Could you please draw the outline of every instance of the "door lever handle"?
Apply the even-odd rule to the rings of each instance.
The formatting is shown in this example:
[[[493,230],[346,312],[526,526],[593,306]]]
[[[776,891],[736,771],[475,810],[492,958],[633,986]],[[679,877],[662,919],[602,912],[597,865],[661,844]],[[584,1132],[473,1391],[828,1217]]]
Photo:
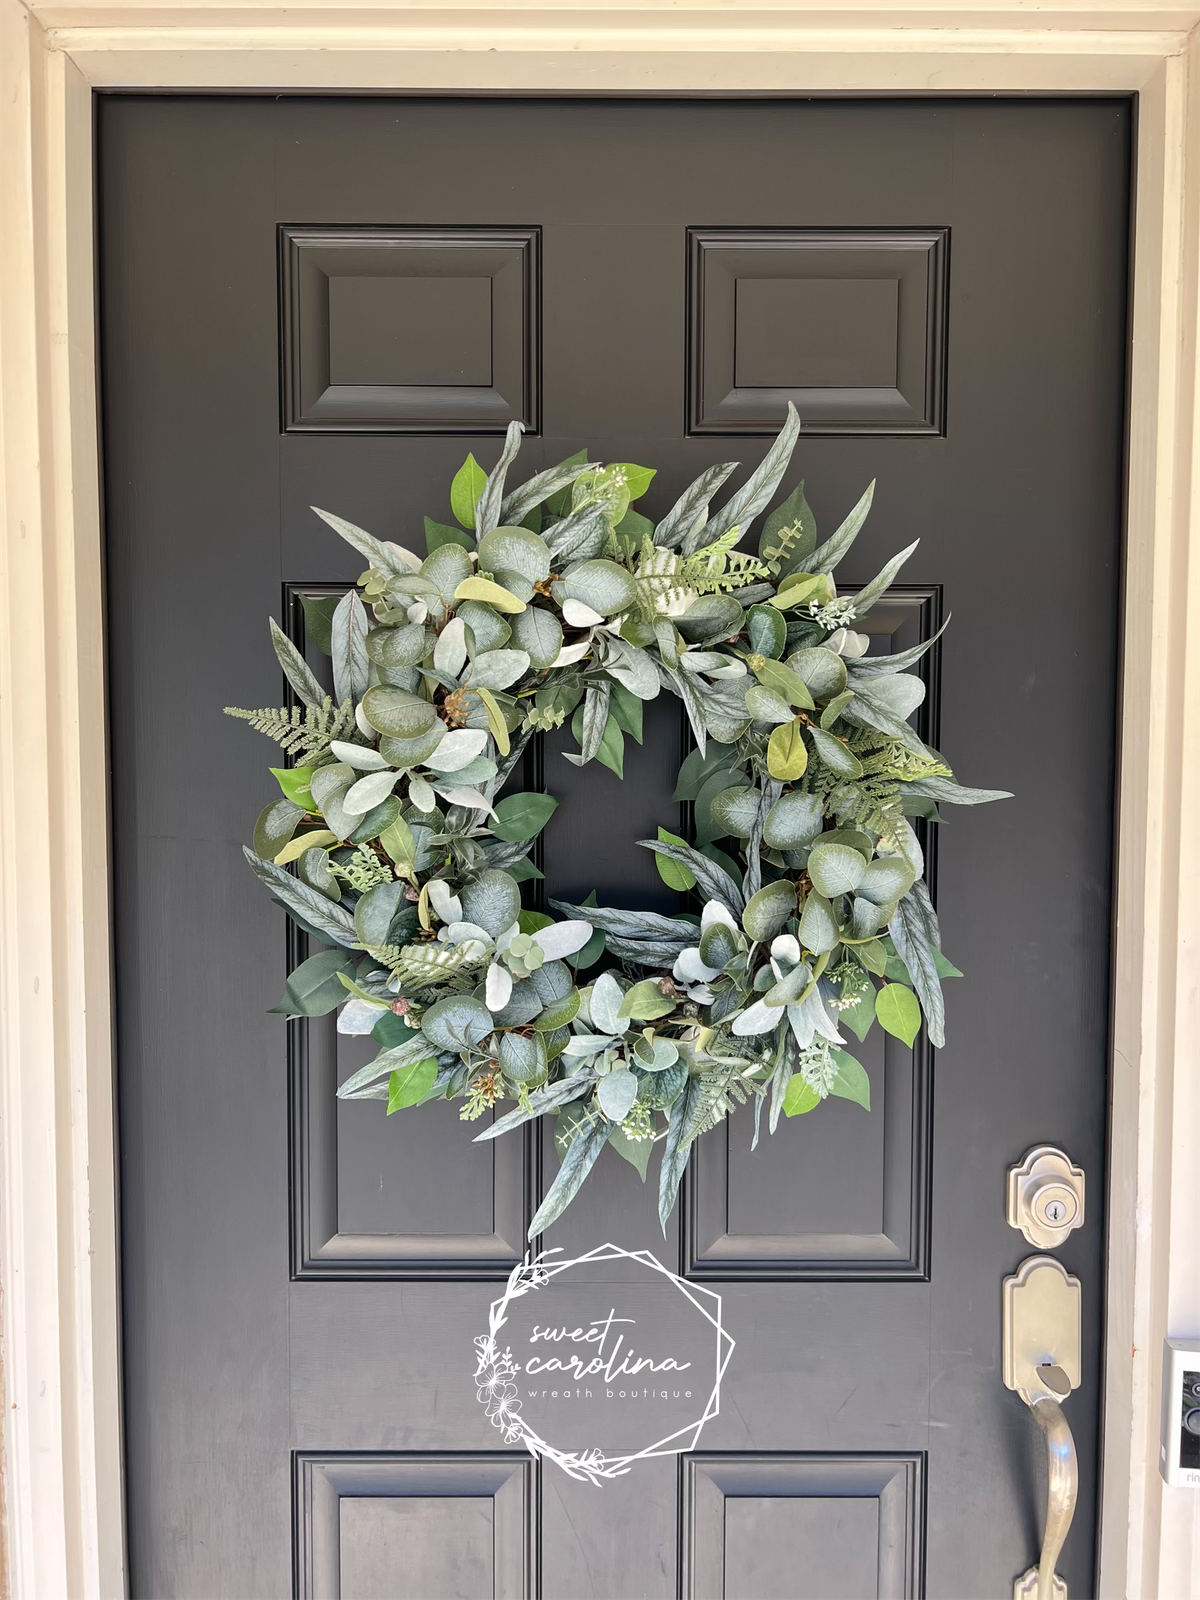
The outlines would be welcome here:
[[[1053,1257],[1037,1256],[1026,1259],[1003,1286],[1003,1373],[1005,1385],[1017,1392],[1031,1411],[1046,1439],[1048,1474],[1047,1510],[1039,1563],[1014,1580],[1014,1600],[1067,1600],[1067,1586],[1054,1569],[1072,1523],[1078,1492],[1078,1460],[1073,1435],[1060,1403],[1080,1382],[1080,1284]]]
[[[1014,1582],[1014,1600],[1067,1600],[1067,1586],[1056,1572],[1055,1565],[1072,1523],[1078,1492],[1078,1460],[1072,1432],[1058,1400],[1047,1396],[1034,1400],[1029,1406],[1044,1434],[1047,1446],[1048,1476],[1047,1510],[1039,1563]]]

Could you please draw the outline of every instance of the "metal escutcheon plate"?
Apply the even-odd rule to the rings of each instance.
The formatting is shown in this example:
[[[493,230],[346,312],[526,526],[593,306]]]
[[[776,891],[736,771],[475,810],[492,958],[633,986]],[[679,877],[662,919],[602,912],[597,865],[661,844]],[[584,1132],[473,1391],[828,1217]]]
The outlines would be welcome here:
[[[1014,1581],[1013,1592],[1013,1600],[1037,1600],[1038,1586],[1038,1568],[1034,1566],[1029,1568],[1023,1575]],[[1053,1600],[1068,1600],[1067,1586],[1061,1577],[1055,1572],[1053,1582]]]

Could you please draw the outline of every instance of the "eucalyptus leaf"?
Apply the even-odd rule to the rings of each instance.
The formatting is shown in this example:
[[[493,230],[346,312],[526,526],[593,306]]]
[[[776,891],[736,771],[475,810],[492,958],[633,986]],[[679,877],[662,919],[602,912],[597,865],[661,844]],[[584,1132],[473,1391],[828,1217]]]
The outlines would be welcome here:
[[[807,867],[810,879],[819,893],[831,899],[843,894],[853,893],[867,872],[867,863],[859,852],[845,845],[833,843],[818,843],[811,849]]]
[[[782,929],[797,909],[796,886],[789,880],[781,879],[762,888],[748,901],[741,918],[742,924],[750,938],[760,942],[768,941]]]

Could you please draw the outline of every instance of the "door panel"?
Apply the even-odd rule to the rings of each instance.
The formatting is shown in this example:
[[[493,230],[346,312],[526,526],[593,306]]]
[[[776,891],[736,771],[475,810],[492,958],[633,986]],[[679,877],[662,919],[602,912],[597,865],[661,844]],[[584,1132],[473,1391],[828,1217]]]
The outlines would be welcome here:
[[[999,1375],[1000,1281],[1030,1251],[1004,1220],[1004,1170],[1035,1143],[1058,1141],[1088,1173],[1088,1223],[1058,1253],[1083,1284],[1083,1384],[1066,1404],[1081,1456],[1080,1508],[1060,1567],[1075,1595],[1091,1592],[1095,1522],[1130,105],[1120,100],[930,102],[294,100],[108,97],[100,103],[101,305],[110,635],[128,1502],[133,1592],[147,1595],[996,1596],[1037,1553],[1041,1437]],[[529,424],[513,482],[576,451],[658,467],[645,508],[658,513],[709,463],[758,463],[790,397],[806,419],[793,467],[827,533],[876,477],[876,504],[844,577],[866,582],[901,545],[922,538],[902,585],[870,616],[874,651],[906,647],[955,619],[927,658],[923,735],[946,749],[964,782],[1014,789],[1013,801],[955,815],[925,843],[948,953],[967,976],[947,984],[947,1048],[868,1040],[872,1112],[836,1102],[751,1144],[751,1111],[703,1141],[664,1239],[655,1193],[607,1148],[579,1199],[541,1242],[575,1255],[612,1239],[718,1290],[737,1347],[697,1453],[645,1461],[599,1489],[502,1449],[473,1391],[473,1343],[557,1164],[548,1128],[478,1146],[451,1106],[393,1117],[335,1094],[362,1056],[326,1019],[287,1025],[267,1013],[302,946],[246,872],[239,847],[265,798],[265,746],[219,710],[281,699],[264,620],[280,616],[303,644],[298,593],[352,585],[362,565],[309,511],[316,504],[420,549],[422,516],[448,519],[447,484],[468,449],[489,466],[512,416]],[[627,744],[625,778],[568,765],[554,736],[528,755],[522,781],[563,799],[542,846],[543,894],[674,911],[679,903],[635,841],[690,822],[671,796],[687,737],[677,703],[648,705],[644,745]]]

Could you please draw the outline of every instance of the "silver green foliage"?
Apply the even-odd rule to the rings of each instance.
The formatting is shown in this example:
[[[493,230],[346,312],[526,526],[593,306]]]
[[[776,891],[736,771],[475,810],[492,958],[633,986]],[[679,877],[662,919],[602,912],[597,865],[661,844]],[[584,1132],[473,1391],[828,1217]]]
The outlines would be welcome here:
[[[862,533],[874,484],[823,543],[801,483],[766,514],[756,552],[743,543],[785,477],[800,425],[791,407],[785,425],[745,483],[713,510],[733,465],[710,467],[654,522],[635,509],[655,473],[631,463],[564,462],[509,490],[522,441],[514,423],[490,473],[469,457],[449,487],[457,528],[426,518],[424,556],[322,511],[318,515],[368,563],[360,584],[323,612],[327,673],[273,622],[272,643],[292,699],[282,707],[229,712],[275,741],[290,760],[256,824],[248,864],[317,950],[291,972],[278,1012],[297,1017],[337,1012],[340,1032],[372,1036],[379,1052],[338,1093],[385,1101],[389,1115],[448,1097],[487,1141],[550,1114],[562,1160],[529,1230],[534,1238],[574,1199],[607,1143],[646,1180],[650,1150],[660,1145],[659,1202],[664,1228],[696,1139],[745,1104],[777,1121],[809,1112],[832,1094],[869,1108],[869,1078],[846,1044],[878,1025],[911,1046],[923,1025],[931,1045],[944,1043],[943,977],[959,975],[943,954],[917,830],[937,823],[941,804],[981,805],[1004,792],[963,787],[929,739],[920,666],[939,633],[904,651],[876,655],[862,621],[918,547],[912,542],[866,582],[840,592],[833,573]],[[643,739],[643,704],[665,690],[681,699],[695,737],[674,797],[693,806],[693,842],[665,830],[644,842],[668,887],[692,898],[674,915],[552,901],[547,912],[526,907],[540,874],[530,854],[558,804],[552,794],[508,791],[531,736],[570,724],[578,744],[566,759],[622,773],[626,741]]]

